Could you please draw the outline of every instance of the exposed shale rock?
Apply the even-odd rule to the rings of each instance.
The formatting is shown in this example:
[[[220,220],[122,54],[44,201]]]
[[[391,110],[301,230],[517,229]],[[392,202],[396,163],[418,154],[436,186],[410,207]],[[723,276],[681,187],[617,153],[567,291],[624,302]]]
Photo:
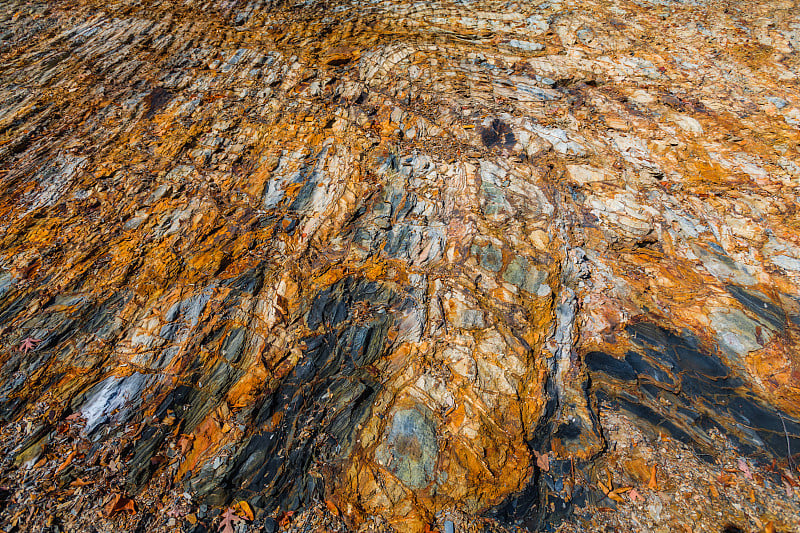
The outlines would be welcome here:
[[[300,530],[496,531],[518,527],[555,531],[796,531],[800,518],[798,463],[800,448],[800,279],[800,7],[793,1],[720,2],[665,0],[350,2],[342,1],[0,1],[0,527],[4,531],[251,531]]]

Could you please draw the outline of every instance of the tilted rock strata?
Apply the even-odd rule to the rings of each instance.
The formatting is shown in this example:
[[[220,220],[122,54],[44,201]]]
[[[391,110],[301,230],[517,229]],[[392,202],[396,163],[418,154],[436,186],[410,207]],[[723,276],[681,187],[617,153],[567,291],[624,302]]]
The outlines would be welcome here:
[[[246,499],[258,514],[299,510],[326,499],[353,528],[376,515],[398,530],[420,531],[444,511],[533,524],[547,513],[557,471],[588,468],[615,445],[604,437],[597,408],[619,411],[650,435],[666,434],[713,458],[719,433],[737,450],[763,462],[784,461],[800,449],[798,362],[800,239],[797,230],[800,17],[793,2],[723,4],[652,2],[508,4],[482,1],[451,3],[91,3],[3,3],[0,134],[2,254],[0,258],[0,352],[5,486],[16,486],[22,474],[37,476],[35,485],[9,497],[3,520],[18,525],[25,493],[43,510],[26,527],[47,516],[59,489],[92,494],[75,480],[108,483],[139,501],[139,517],[164,517],[163,495],[186,492],[194,502],[221,508]],[[553,474],[542,471],[542,453],[552,453]]]

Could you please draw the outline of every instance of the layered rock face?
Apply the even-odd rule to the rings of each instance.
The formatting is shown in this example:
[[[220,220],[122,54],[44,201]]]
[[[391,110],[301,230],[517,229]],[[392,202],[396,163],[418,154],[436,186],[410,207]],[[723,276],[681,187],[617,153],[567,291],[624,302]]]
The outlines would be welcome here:
[[[431,530],[525,527],[571,530],[795,530],[800,517],[795,453],[800,452],[800,242],[797,195],[800,184],[800,10],[794,1],[720,2],[678,1],[448,2],[93,1],[0,3],[0,415],[1,419],[0,520],[5,531],[217,530],[222,510],[235,509],[239,531],[293,528]]]

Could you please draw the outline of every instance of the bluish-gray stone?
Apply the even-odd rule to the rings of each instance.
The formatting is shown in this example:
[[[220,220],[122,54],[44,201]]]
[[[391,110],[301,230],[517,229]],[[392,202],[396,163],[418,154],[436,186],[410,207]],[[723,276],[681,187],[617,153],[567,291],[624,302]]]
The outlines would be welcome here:
[[[745,358],[749,352],[755,351],[764,347],[774,335],[772,327],[767,323],[761,323],[754,320],[738,309],[732,308],[730,309],[714,309],[710,314],[711,326],[716,333],[718,342],[721,348],[731,357],[733,362],[742,370],[746,367]]]
[[[476,256],[481,267],[492,272],[498,272],[502,267],[502,252],[494,247],[491,243],[485,246],[471,245],[471,253]]]
[[[529,293],[545,296],[549,294],[549,289],[540,293],[539,289],[541,285],[546,279],[547,273],[531,267],[528,262],[524,257],[517,257],[511,261],[503,274],[503,279],[507,282]]]
[[[420,489],[428,485],[432,480],[439,452],[435,432],[435,427],[430,412],[423,406],[417,406],[412,408],[399,410],[394,413],[390,427],[375,452],[375,456],[377,461],[392,472],[408,487],[414,489]]]
[[[226,338],[223,344],[222,352],[224,356],[229,362],[233,363],[237,362],[240,356],[245,338],[246,328],[240,327],[232,330]]]

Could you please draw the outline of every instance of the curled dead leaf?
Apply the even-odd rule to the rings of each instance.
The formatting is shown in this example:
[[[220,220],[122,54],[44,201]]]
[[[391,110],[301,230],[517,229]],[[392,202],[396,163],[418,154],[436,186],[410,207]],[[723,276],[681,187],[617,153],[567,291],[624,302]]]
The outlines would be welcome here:
[[[234,508],[240,516],[244,517],[247,521],[253,521],[255,517],[254,518],[254,513],[248,502],[242,500],[237,503]]]
[[[618,494],[612,491],[607,494],[607,497],[612,500],[618,503],[623,503],[624,501],[622,497]]]
[[[621,495],[633,489],[629,486],[627,487],[621,487],[614,489],[610,491],[605,495],[611,499],[619,503],[623,503],[625,501]]]

